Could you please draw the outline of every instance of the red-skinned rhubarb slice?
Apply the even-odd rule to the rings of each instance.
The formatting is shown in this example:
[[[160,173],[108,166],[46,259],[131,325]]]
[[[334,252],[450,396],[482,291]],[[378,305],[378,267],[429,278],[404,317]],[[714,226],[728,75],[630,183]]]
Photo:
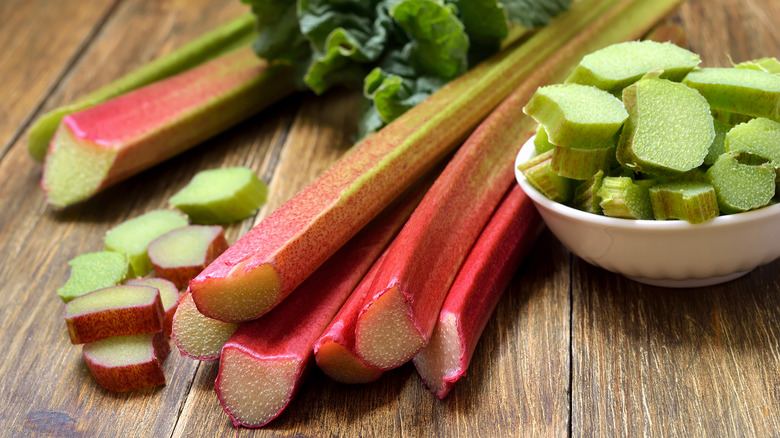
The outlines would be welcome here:
[[[180,298],[173,320],[171,337],[181,354],[196,360],[206,361],[220,359],[221,349],[238,327],[239,323],[228,323],[209,318],[201,314],[197,309],[188,289]]]
[[[223,408],[231,417],[235,425],[258,428],[278,416],[288,404],[304,379],[306,370],[313,357],[313,344],[404,223],[418,203],[429,184],[424,180],[409,193],[393,204],[352,239],[311,276],[289,297],[278,306],[258,320],[241,324],[222,349],[219,372],[216,382],[216,390]]]
[[[136,279],[128,280],[124,285],[139,286],[148,286],[158,289],[164,314],[163,323],[163,330],[167,336],[170,336],[172,331],[172,323],[173,317],[176,311],[179,298],[179,290],[172,282],[162,278],[145,278],[141,279]]]
[[[378,379],[384,372],[368,365],[359,358],[355,351],[355,327],[366,296],[379,269],[384,258],[384,254],[375,263],[352,293],[320,337],[316,341],[313,347],[316,363],[323,372],[331,378],[342,383],[354,384],[371,382]]]
[[[394,368],[409,360],[427,344],[433,331],[439,311],[459,268],[490,215],[513,180],[511,165],[519,147],[536,131],[532,119],[523,116],[522,108],[540,85],[563,80],[583,54],[612,43],[640,36],[678,2],[672,0],[667,3],[619,2],[616,7],[597,11],[600,18],[551,56],[486,119],[460,149],[393,243],[368,295],[356,328],[356,350],[361,359],[370,365],[382,369]],[[586,10],[577,13],[586,14],[594,12]]]
[[[157,238],[149,244],[147,252],[156,275],[172,282],[179,288],[183,288],[209,264],[228,248],[222,226],[211,226],[191,225],[185,227],[172,230]]]
[[[371,219],[434,163],[455,147],[493,108],[532,73],[538,73],[543,61],[573,38],[591,50],[612,42],[636,37],[646,30],[641,24],[650,24],[681,0],[667,0],[649,6],[636,0],[623,2],[611,11],[622,11],[635,4],[650,9],[639,25],[624,25],[624,29],[606,30],[609,20],[602,17],[612,6],[610,2],[579,1],[519,46],[505,51],[476,67],[450,83],[377,133],[364,140],[314,182],[270,215],[243,237],[191,282],[192,296],[199,310],[206,316],[230,322],[246,321],[257,318],[277,304]],[[602,44],[589,44],[578,34],[595,20],[601,23],[599,30],[608,37],[595,39]],[[596,32],[585,31],[590,39]],[[580,54],[568,52],[572,58]]]
[[[156,288],[145,286],[126,286],[122,285],[97,290],[73,299],[65,305],[64,316],[72,344],[88,343],[115,336],[153,333],[162,330],[164,314],[159,292]]]
[[[288,67],[271,67],[248,47],[217,58],[193,69],[149,85],[87,109],[66,116],[55,134],[46,157],[42,184],[50,204],[61,207],[85,200],[99,191],[177,154],[245,119],[292,92],[294,88]]]
[[[444,398],[459,379],[465,375],[478,340],[506,287],[523,258],[533,244],[542,228],[541,218],[529,198],[518,186],[514,185],[493,215],[471,250],[449,292],[440,312],[434,332],[428,345],[412,359],[426,386],[439,398]]]
[[[162,365],[170,351],[170,346],[167,338],[162,331],[152,334],[112,337],[84,345],[82,350],[84,358],[90,371],[97,382],[106,389],[121,392],[162,385],[166,383]]]

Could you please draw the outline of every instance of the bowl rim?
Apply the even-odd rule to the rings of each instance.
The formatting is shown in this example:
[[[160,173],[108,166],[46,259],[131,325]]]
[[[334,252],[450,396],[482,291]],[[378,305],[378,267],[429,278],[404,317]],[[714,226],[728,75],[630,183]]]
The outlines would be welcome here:
[[[534,135],[530,137],[518,152],[514,165],[515,177],[525,193],[536,203],[549,210],[559,215],[566,216],[576,220],[598,225],[624,229],[663,230],[681,230],[728,227],[737,224],[743,225],[750,222],[762,220],[768,217],[780,215],[780,203],[745,212],[719,216],[707,222],[696,224],[692,224],[683,220],[655,220],[616,218],[608,217],[582,211],[551,200],[532,186],[518,169],[518,165],[534,157],[535,155]]]

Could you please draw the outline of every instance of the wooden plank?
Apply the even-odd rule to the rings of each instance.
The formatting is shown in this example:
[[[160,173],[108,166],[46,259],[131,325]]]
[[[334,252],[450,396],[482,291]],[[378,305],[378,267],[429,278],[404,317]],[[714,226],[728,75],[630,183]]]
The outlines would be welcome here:
[[[581,261],[575,264],[574,273],[573,436],[773,436],[780,428],[780,398],[777,375],[780,364],[780,306],[778,299],[780,261],[762,267],[738,281],[711,287],[683,290],[665,289],[642,285],[616,275],[610,275]]]
[[[114,6],[117,0],[102,0],[90,2],[88,6],[81,2],[61,2],[54,0],[10,0],[0,2],[0,45],[0,70],[3,74],[0,83],[0,95],[4,99],[0,109],[0,158],[21,129],[65,72],[72,60],[78,57],[83,49],[90,41]]]
[[[0,162],[0,196],[4,207],[0,212],[0,249],[8,262],[0,264],[0,328],[4,357],[0,365],[0,388],[4,401],[0,412],[1,436],[28,436],[50,434],[61,436],[166,436],[170,434],[193,380],[197,364],[178,357],[175,348],[165,365],[168,386],[129,394],[116,394],[102,389],[95,383],[80,356],[80,348],[70,345],[62,318],[62,304],[54,291],[68,279],[67,261],[78,254],[101,249],[104,232],[124,219],[154,208],[165,207],[167,198],[198,170],[237,160],[252,164],[260,174],[278,136],[284,136],[298,105],[298,100],[292,99],[203,144],[180,158],[157,167],[100,195],[97,199],[59,212],[47,208],[38,185],[40,166],[28,158],[23,139],[18,141]],[[240,2],[219,3],[211,1],[169,1],[165,2],[122,2],[101,33],[47,103],[49,108],[111,80],[123,72],[194,37],[247,10]],[[241,223],[227,229],[231,240],[241,230]]]
[[[578,261],[574,265],[573,281],[572,396],[572,436],[775,436],[780,428],[780,397],[776,370],[780,367],[780,305],[777,300],[779,261],[763,267],[736,281],[706,288],[675,290],[645,286]],[[678,19],[687,30],[690,49],[702,55],[704,66],[730,66],[728,55],[736,62],[763,56],[777,56],[780,51],[780,39],[770,17],[780,17],[780,3],[748,0],[689,0],[680,8]]]

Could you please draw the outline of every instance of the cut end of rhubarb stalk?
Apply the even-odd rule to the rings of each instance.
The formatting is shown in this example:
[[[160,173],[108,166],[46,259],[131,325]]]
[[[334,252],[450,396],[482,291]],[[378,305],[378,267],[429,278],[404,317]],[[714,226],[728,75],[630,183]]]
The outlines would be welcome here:
[[[377,380],[383,373],[381,370],[368,366],[351,352],[348,348],[336,342],[328,341],[323,343],[316,349],[315,356],[316,362],[318,366],[326,375],[335,380],[342,383],[351,384],[368,383]]]
[[[282,287],[280,277],[271,264],[264,264],[246,271],[247,260],[233,267],[231,272],[226,278],[205,278],[199,281],[194,281],[190,284],[193,299],[199,311],[208,317],[227,322],[242,322],[257,319],[273,307],[281,298]]]
[[[461,344],[457,326],[457,319],[453,314],[448,314],[439,320],[429,342],[424,349],[414,357],[413,362],[418,372],[425,384],[434,394],[438,398],[443,399],[449,393],[461,372],[462,368],[461,357],[465,349]]]
[[[220,357],[221,349],[238,327],[237,323],[228,323],[209,318],[200,313],[194,303],[190,293],[185,293],[181,298],[174,316],[172,326],[172,339],[182,354],[197,360],[215,360]]]
[[[94,378],[100,385],[109,390],[122,392],[135,390],[148,387],[164,385],[165,381],[162,365],[170,350],[169,342],[162,332],[152,334],[113,337],[83,345],[83,356]]]
[[[58,296],[66,303],[79,296],[95,290],[120,284],[127,278],[129,267],[128,260],[121,254],[110,251],[100,251],[80,255],[68,262],[71,272],[68,281],[61,287],[57,291]]]
[[[289,402],[293,394],[295,378],[299,371],[300,363],[294,359],[281,358],[270,360],[257,358],[237,348],[226,347],[222,353],[218,376],[215,383],[216,391],[224,410],[233,420],[235,426],[259,427],[264,425],[275,418]]]
[[[98,145],[85,140],[80,140],[75,137],[68,123],[69,119],[67,116],[63,121],[52,140],[46,159],[43,176],[42,184],[47,196],[48,202],[55,207],[64,207],[85,200],[99,190],[102,183],[106,178],[117,154],[116,150]]]
[[[360,358],[368,364],[381,370],[388,370],[399,366],[411,359],[424,346],[426,341],[415,326],[410,316],[410,309],[405,297],[398,287],[394,286],[386,291],[361,313],[356,329],[356,351]]]

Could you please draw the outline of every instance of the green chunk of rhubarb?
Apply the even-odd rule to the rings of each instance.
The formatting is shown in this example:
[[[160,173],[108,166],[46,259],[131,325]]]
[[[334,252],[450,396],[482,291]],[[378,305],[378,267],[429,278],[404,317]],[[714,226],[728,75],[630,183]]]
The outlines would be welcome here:
[[[146,85],[182,72],[221,55],[250,44],[256,37],[253,14],[247,13],[205,34],[189,43],[134,70],[115,81],[70,104],[56,108],[41,116],[32,126],[29,134],[28,149],[31,156],[38,161],[43,161],[52,138],[58,126],[64,117],[72,113],[88,108],[112,98]]]
[[[705,97],[713,109],[725,111],[757,117],[765,117],[780,122],[780,76],[757,70],[732,68],[705,68],[698,70],[694,70],[685,77],[683,83],[699,91],[701,95]]]
[[[715,136],[708,150],[708,152],[704,159],[703,164],[710,167],[717,159],[720,155],[726,152],[725,143],[726,135],[733,126],[724,123],[715,118],[713,121],[715,132]]]
[[[556,146],[550,142],[546,131],[542,125],[539,125],[536,134],[534,138],[534,143],[535,149],[537,154],[541,154],[553,149]]]
[[[657,69],[663,69],[661,77],[674,81],[680,81],[694,68],[700,64],[700,57],[696,54],[669,42],[647,41],[632,41],[620,43],[609,46],[585,56],[569,77],[567,82],[594,86],[607,91],[617,96],[621,95],[622,89],[632,84],[651,71]]]
[[[268,194],[268,186],[250,169],[243,167],[234,167],[202,171],[195,175],[190,183],[170,198],[169,204],[186,213],[195,224],[220,224],[232,222],[251,216],[266,202]]]
[[[128,277],[128,260],[120,253],[108,251],[100,251],[80,255],[69,261],[71,272],[68,281],[61,287],[57,291],[58,296],[66,303],[79,296],[95,290],[117,285],[123,282]]]
[[[110,251],[114,251],[123,254],[129,261],[132,271],[132,275],[137,277],[145,275],[153,269],[147,253],[147,246],[156,238],[173,229],[188,226],[188,219],[181,214],[168,210],[154,210],[124,222],[108,231],[104,239],[105,248]]]
[[[738,125],[731,129],[725,137],[724,151],[730,152],[734,155],[737,155],[746,153],[757,156],[765,162],[770,162],[773,167],[780,170],[780,123],[764,118],[756,118],[746,123]]]
[[[553,152],[552,150],[535,157],[519,165],[518,168],[528,180],[530,184],[551,200],[562,203],[569,201],[573,193],[573,180],[559,176],[551,167]]]
[[[638,184],[628,177],[605,177],[602,182],[602,185],[597,194],[601,200],[600,205],[605,216],[630,219],[653,219],[653,212],[648,189],[644,184]]]
[[[597,214],[602,214],[602,209],[600,205],[601,200],[597,194],[602,185],[604,176],[604,171],[600,170],[591,177],[577,186],[574,191],[574,195],[570,204],[573,207],[586,212]]]
[[[706,222],[718,216],[719,212],[717,200],[714,188],[710,184],[697,181],[677,181],[656,184],[649,189],[650,198],[655,220],[680,219],[693,224]]]
[[[713,121],[707,101],[694,90],[682,84],[649,76],[624,89],[623,100],[629,116],[618,142],[617,151],[617,158],[620,164],[635,171],[665,176],[676,176],[701,165],[715,136]]]
[[[615,145],[614,146],[596,149],[583,149],[555,146],[551,162],[551,168],[559,175],[568,178],[578,180],[586,180],[590,178],[599,171],[608,171],[615,155]]]
[[[774,57],[766,57],[747,61],[734,65],[735,68],[749,69],[761,71],[771,74],[780,75],[780,60]]]
[[[539,88],[524,108],[524,112],[543,125],[550,142],[558,146],[584,149],[589,148],[602,148],[614,139],[628,115],[621,102],[611,94],[594,87],[575,84],[557,84]]]
[[[760,208],[769,204],[775,193],[776,187],[775,180],[777,175],[773,167],[766,165],[753,165],[741,163],[739,158],[729,153],[725,153],[707,170],[707,176],[715,190],[720,211],[725,214],[731,214]]]

